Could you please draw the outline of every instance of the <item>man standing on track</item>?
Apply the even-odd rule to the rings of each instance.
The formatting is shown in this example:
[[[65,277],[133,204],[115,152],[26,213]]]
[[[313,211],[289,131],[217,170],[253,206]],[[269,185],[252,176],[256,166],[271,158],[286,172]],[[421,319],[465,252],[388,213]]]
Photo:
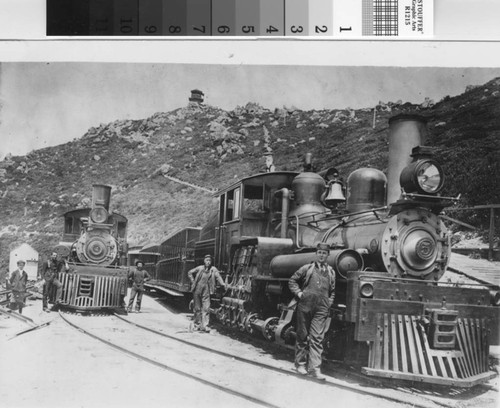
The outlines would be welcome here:
[[[211,295],[215,293],[216,280],[226,290],[226,286],[217,268],[212,265],[212,258],[209,254],[204,257],[204,264],[188,271],[188,276],[191,282],[191,291],[193,292],[194,308],[194,329],[202,331],[209,332],[210,330],[208,326],[209,320],[210,294]]]
[[[132,284],[127,311],[131,313],[135,297],[137,296],[135,311],[139,314],[141,307],[142,297],[145,290],[144,283],[151,278],[147,271],[144,268],[144,263],[141,261],[137,261],[135,270],[130,271],[128,277],[129,280]]]
[[[57,308],[60,303],[62,294],[62,284],[59,280],[58,275],[61,271],[68,272],[69,266],[67,262],[62,260],[58,260],[58,256],[57,252],[53,252],[48,260],[43,263],[42,273],[42,277],[44,281],[43,292],[43,311],[49,311],[48,306],[48,300],[54,287],[56,291],[54,303],[54,307]]]
[[[317,379],[325,380],[320,370],[323,348],[323,342],[329,310],[333,303],[335,294],[335,271],[326,263],[330,250],[329,244],[323,243],[318,243],[316,253],[317,260],[298,269],[289,280],[289,287],[291,291],[298,300],[297,311],[297,336],[295,348],[295,366],[298,373],[303,374],[308,374]]]

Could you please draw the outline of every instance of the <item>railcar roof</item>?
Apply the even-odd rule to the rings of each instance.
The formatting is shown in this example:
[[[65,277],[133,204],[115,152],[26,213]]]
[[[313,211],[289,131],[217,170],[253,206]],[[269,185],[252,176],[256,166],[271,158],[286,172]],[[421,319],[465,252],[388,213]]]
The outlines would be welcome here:
[[[145,245],[140,249],[140,252],[144,254],[147,253],[152,252],[150,253],[157,252],[160,245],[160,243],[149,243]]]
[[[65,218],[69,216],[77,216],[75,217],[82,216],[88,216],[91,210],[91,208],[81,208],[79,209],[71,210],[64,213],[63,216]],[[124,216],[120,214],[115,212],[111,212],[110,215],[114,217],[117,217],[120,221],[124,221],[128,222],[127,218]]]
[[[219,196],[233,189],[241,184],[259,186],[257,185],[262,185],[265,180],[266,184],[273,185],[273,180],[274,178],[277,182],[284,177],[294,177],[298,175],[298,172],[284,171],[276,171],[274,172],[270,172],[260,173],[244,178],[240,179],[223,189],[218,190],[214,195]]]
[[[159,245],[161,245],[170,240],[177,235],[187,230],[194,231],[201,231],[201,227],[183,227],[185,228],[180,228],[176,230],[172,233],[165,237]]]
[[[128,251],[128,255],[162,255],[158,252],[156,252],[137,250],[131,250],[133,251]]]

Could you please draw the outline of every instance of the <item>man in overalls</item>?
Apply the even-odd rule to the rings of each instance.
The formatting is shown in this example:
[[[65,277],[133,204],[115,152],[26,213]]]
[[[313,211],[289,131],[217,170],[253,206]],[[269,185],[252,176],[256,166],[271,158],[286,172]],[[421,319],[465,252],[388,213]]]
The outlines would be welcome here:
[[[335,271],[326,263],[330,250],[329,244],[321,243],[317,245],[316,256],[317,260],[298,269],[289,280],[289,288],[298,301],[296,314],[297,320],[297,326],[295,350],[295,365],[297,372],[304,375],[308,374],[317,379],[325,379],[320,370],[323,348],[323,342],[329,310],[334,301],[335,277]]]
[[[204,265],[201,265],[188,271],[188,276],[191,282],[191,291],[193,292],[194,310],[194,329],[202,331],[209,332],[210,330],[208,326],[209,320],[210,296],[215,293],[216,281],[225,288],[227,288],[217,268],[212,265],[212,258],[209,254],[204,257]]]

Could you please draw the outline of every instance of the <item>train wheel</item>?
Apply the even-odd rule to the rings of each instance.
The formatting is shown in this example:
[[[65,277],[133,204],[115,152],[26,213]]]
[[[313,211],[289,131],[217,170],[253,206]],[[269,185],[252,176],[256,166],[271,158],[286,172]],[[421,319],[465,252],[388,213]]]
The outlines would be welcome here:
[[[262,333],[265,338],[270,341],[274,341],[275,337],[275,330],[277,326],[279,321],[279,317],[272,317],[267,319],[266,319],[263,326],[262,327]]]
[[[244,324],[246,332],[250,333],[248,334],[253,334],[254,332],[254,330],[252,326],[252,322],[257,319],[258,315],[255,313],[250,313],[246,318]]]

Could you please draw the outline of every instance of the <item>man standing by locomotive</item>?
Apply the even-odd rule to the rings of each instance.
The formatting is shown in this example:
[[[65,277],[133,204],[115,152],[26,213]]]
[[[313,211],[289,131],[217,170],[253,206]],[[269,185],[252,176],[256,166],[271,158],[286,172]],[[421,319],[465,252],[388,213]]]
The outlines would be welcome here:
[[[212,259],[211,255],[206,255],[204,258],[204,265],[201,265],[188,271],[188,276],[191,282],[191,291],[193,292],[194,308],[194,326],[196,330],[208,332],[211,330],[208,328],[209,318],[210,296],[215,293],[216,280],[225,290],[226,286],[217,268],[212,265]]]
[[[317,379],[325,379],[320,370],[323,348],[323,342],[329,310],[333,303],[335,294],[335,272],[326,262],[329,255],[330,247],[325,243],[318,243],[316,253],[316,261],[301,267],[293,274],[289,281],[289,287],[291,291],[298,300],[296,315],[297,319],[297,335],[295,349],[295,366],[298,373],[303,374],[308,374]]]
[[[26,288],[28,276],[25,270],[24,272],[25,260],[17,260],[17,267],[19,268],[12,272],[10,278],[7,282],[7,288],[11,290],[11,309],[16,310],[21,314],[23,308],[25,304],[26,292]]]
[[[127,312],[131,312],[132,310],[135,297],[137,296],[135,310],[138,314],[140,311],[143,294],[145,290],[144,283],[151,278],[148,272],[144,268],[144,263],[139,260],[136,263],[136,269],[129,272],[128,279],[132,282],[132,286],[128,303]]]
[[[62,285],[58,278],[58,273],[64,270],[66,273],[69,269],[69,266],[66,261],[58,260],[58,254],[55,252],[53,252],[48,260],[43,263],[42,274],[42,278],[44,279],[43,292],[43,311],[49,311],[48,307],[48,303],[50,295],[54,287],[56,291],[54,303],[56,308],[60,303],[62,294]]]

